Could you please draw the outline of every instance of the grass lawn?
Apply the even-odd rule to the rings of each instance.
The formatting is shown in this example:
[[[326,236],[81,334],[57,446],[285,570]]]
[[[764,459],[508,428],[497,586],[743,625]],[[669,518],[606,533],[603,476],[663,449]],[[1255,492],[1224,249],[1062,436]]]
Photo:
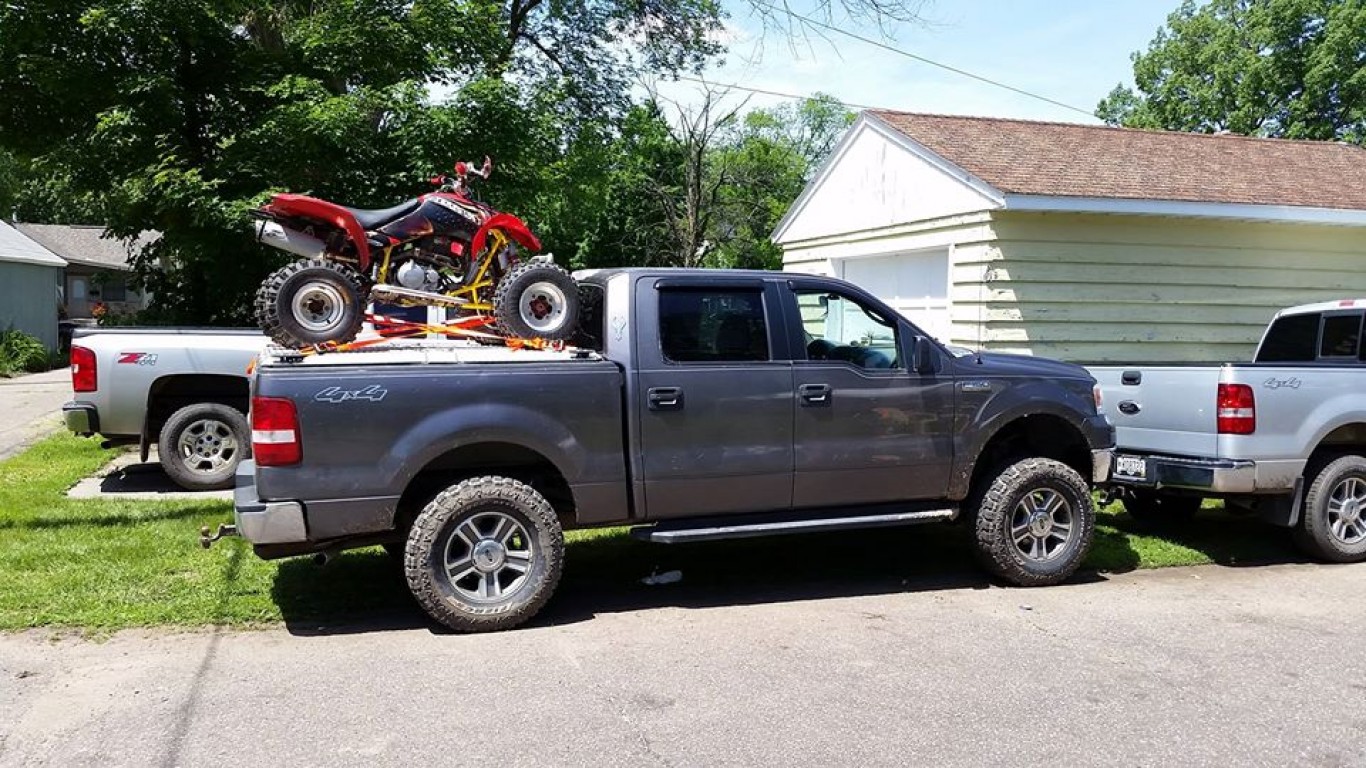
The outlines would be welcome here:
[[[198,546],[197,529],[231,520],[231,504],[225,501],[119,501],[67,499],[66,489],[114,457],[94,441],[61,434],[0,465],[0,631],[34,627],[78,627],[101,631],[136,626],[248,625],[284,621],[293,626],[333,625],[394,617],[409,625],[423,621],[393,562],[378,548],[349,553],[322,568],[303,558],[269,563],[257,559],[242,540],[226,539],[207,552]],[[548,613],[679,603],[716,604],[935,588],[946,578],[986,583],[975,571],[963,530],[955,525],[667,546],[637,543],[619,529],[571,532],[564,582]],[[1215,505],[1194,522],[1163,537],[1145,534],[1115,505],[1103,511],[1088,568],[1104,572],[1216,562],[1235,564],[1297,560],[1284,532],[1245,518],[1231,518]],[[653,572],[677,569],[685,573],[686,590],[641,587],[639,579]]]

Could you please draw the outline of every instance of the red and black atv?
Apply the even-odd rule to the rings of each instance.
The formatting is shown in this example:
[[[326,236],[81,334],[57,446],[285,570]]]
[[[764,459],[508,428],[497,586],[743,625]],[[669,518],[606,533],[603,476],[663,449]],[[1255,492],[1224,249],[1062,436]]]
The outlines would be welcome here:
[[[437,176],[439,190],[384,210],[354,209],[303,195],[279,194],[252,214],[259,219],[255,229],[259,242],[305,257],[274,272],[259,286],[254,309],[260,326],[279,344],[296,348],[349,342],[359,333],[369,302],[447,307],[467,315],[491,315],[501,335],[513,338],[563,340],[575,333],[579,308],[576,282],[565,270],[542,258],[522,259],[517,247],[533,252],[541,250],[539,240],[520,219],[472,199],[468,185],[469,176],[488,178],[492,165],[487,156],[481,168],[465,162],[455,164],[455,177]]]

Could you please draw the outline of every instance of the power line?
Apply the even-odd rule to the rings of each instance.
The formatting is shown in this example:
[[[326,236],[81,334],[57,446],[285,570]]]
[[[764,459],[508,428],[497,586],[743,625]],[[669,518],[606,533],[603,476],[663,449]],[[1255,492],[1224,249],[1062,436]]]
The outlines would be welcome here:
[[[698,83],[707,86],[715,86],[766,95],[804,101],[815,98],[813,94],[803,95],[758,88],[731,83],[723,83],[680,74],[673,74],[674,79]],[[832,101],[842,106],[860,109],[890,109],[885,107],[861,104],[840,100],[826,94],[820,94],[828,97]]]
[[[816,27],[830,31],[897,54],[921,63],[927,64],[953,73],[1082,114],[1088,117],[1095,117],[1092,112],[1045,96],[1018,88],[968,71],[899,49],[874,39],[862,36],[811,18],[761,0],[751,0],[756,4],[787,15]]]

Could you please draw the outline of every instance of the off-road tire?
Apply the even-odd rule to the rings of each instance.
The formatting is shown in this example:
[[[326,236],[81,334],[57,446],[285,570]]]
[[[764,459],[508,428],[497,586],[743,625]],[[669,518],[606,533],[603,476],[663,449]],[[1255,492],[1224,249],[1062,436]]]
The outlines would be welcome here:
[[[254,303],[255,317],[262,330],[281,346],[298,348],[330,342],[340,344],[353,340],[361,330],[368,293],[361,275],[349,266],[324,259],[299,260],[283,267],[266,278],[258,289]],[[309,328],[294,312],[294,300],[299,291],[310,286],[322,287],[333,292],[341,301],[336,319],[325,328]]]
[[[199,403],[180,408],[172,414],[162,427],[158,439],[158,455],[164,471],[179,486],[190,491],[222,490],[233,487],[236,469],[241,460],[250,455],[250,428],[244,414],[232,407],[216,403]],[[198,469],[191,467],[181,452],[182,437],[205,447],[206,452],[223,460],[222,465]],[[191,463],[208,464],[214,461],[203,454],[192,453]],[[194,433],[186,434],[189,429],[195,429]]]
[[[996,473],[982,480],[979,487],[969,499],[967,509],[971,515],[975,551],[979,561],[988,571],[1011,584],[1024,587],[1054,585],[1069,578],[1088,554],[1094,534],[1095,520],[1094,504],[1086,483],[1076,471],[1058,461],[1041,458],[1026,458],[1001,467]],[[1041,490],[1051,491],[1061,497],[1070,507],[1073,531],[1062,545],[1057,555],[1045,562],[1030,559],[1020,550],[1011,534],[1012,521],[1017,507],[1030,494]]]
[[[1302,551],[1314,558],[1339,563],[1360,562],[1366,559],[1366,538],[1351,545],[1343,541],[1332,533],[1329,518],[1329,505],[1334,489],[1346,479],[1355,478],[1366,482],[1366,458],[1358,455],[1346,455],[1335,459],[1324,466],[1314,475],[1304,498],[1300,522],[1294,530],[1294,540]]]
[[[1122,500],[1123,508],[1135,522],[1143,526],[1153,528],[1178,527],[1191,522],[1201,507],[1202,499],[1197,496],[1186,496],[1160,493],[1152,491],[1141,490],[1133,492]]]
[[[509,337],[526,339],[567,340],[577,331],[579,316],[579,296],[577,283],[567,271],[555,264],[533,261],[516,265],[498,281],[493,297],[494,317],[502,334]],[[553,325],[536,328],[523,316],[521,305],[523,296],[527,291],[535,288],[538,284],[551,286],[558,294],[551,303],[563,302],[563,309],[558,311]]]
[[[564,534],[554,509],[542,495],[528,485],[502,476],[484,476],[464,480],[439,493],[418,515],[409,534],[404,557],[405,578],[414,597],[433,619],[457,632],[480,632],[508,629],[524,623],[537,614],[553,594],[561,576],[564,554]],[[489,513],[501,513],[522,526],[529,537],[531,553],[526,581],[504,600],[480,605],[461,596],[446,567],[447,550],[461,525]]]

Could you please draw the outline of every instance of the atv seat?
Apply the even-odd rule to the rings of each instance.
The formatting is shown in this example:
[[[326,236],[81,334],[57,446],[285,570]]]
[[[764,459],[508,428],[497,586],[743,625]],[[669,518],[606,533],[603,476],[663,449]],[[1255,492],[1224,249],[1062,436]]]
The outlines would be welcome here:
[[[418,198],[414,198],[394,207],[376,210],[361,209],[345,207],[352,214],[363,229],[367,231],[376,229],[417,209],[422,201]]]

